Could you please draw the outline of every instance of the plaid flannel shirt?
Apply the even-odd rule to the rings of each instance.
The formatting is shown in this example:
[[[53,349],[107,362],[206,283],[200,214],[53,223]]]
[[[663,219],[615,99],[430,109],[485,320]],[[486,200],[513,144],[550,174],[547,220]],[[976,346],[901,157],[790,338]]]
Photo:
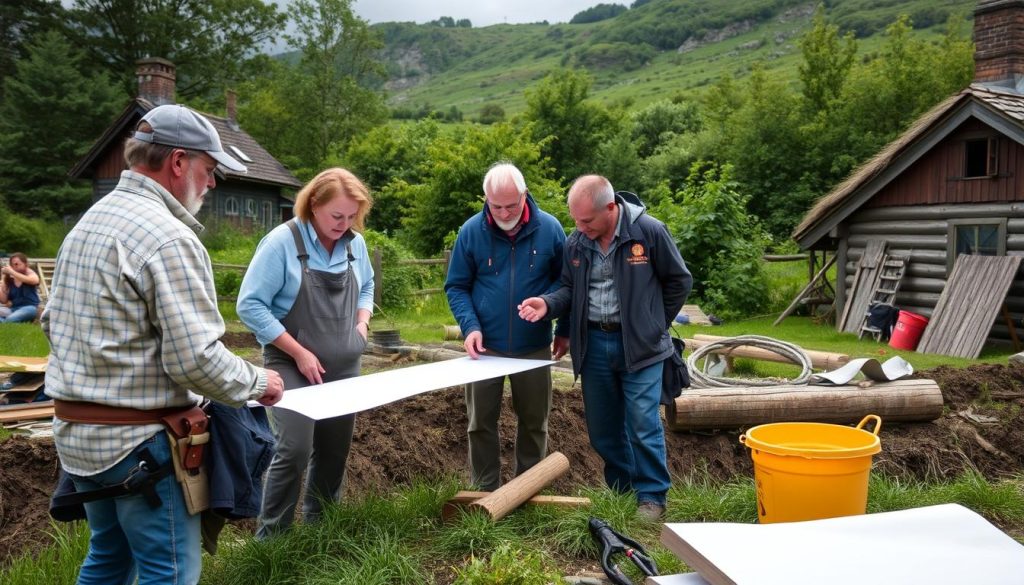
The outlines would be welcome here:
[[[204,228],[156,181],[132,171],[123,171],[117,188],[92,206],[65,239],[58,254],[50,296],[41,322],[52,347],[46,375],[46,393],[57,399],[145,409],[185,406],[198,402],[197,394],[235,406],[263,395],[267,384],[265,371],[232,354],[218,341],[225,328],[218,310],[210,258],[196,234]],[[162,430],[162,425],[99,425],[54,421],[54,437],[64,470],[87,477],[112,467],[148,437]]]

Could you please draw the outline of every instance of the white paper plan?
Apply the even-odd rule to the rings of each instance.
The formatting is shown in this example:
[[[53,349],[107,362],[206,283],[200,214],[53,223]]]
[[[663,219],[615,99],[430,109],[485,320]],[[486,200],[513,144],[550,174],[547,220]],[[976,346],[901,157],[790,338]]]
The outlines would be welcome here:
[[[481,356],[477,361],[468,357],[392,370],[299,388],[287,390],[275,407],[291,410],[315,420],[327,419],[366,410],[429,391],[450,387],[516,373],[550,365],[555,362],[548,360],[532,360]]]

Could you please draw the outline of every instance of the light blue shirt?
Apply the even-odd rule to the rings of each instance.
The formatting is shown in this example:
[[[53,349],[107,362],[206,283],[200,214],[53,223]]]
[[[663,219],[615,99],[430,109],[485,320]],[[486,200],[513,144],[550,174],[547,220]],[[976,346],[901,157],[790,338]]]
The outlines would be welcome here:
[[[301,284],[301,266],[292,233],[286,223],[276,227],[261,240],[242,282],[236,307],[239,318],[255,335],[259,343],[265,346],[285,332],[285,326],[279,321],[286,316],[293,306]],[[346,271],[349,265],[345,243],[346,237],[339,240],[331,254],[321,245],[311,224],[297,220],[309,257],[307,262],[310,269],[335,273]],[[373,270],[363,235],[353,232],[355,236],[351,241],[354,274],[359,287],[358,308],[372,311],[374,292]]]

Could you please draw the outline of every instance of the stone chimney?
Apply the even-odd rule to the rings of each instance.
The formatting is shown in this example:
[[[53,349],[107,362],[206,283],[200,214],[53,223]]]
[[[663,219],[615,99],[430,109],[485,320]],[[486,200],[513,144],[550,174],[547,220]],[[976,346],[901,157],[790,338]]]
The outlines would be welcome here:
[[[240,128],[237,121],[237,95],[235,91],[230,89],[226,91],[226,115],[228,126],[237,131]]]
[[[1024,0],[980,0],[974,12],[975,71],[974,82],[1020,90],[1024,88]]]
[[[167,60],[153,57],[148,57],[137,60],[138,97],[145,99],[156,105],[172,104],[176,103],[175,98],[176,73],[174,64]]]

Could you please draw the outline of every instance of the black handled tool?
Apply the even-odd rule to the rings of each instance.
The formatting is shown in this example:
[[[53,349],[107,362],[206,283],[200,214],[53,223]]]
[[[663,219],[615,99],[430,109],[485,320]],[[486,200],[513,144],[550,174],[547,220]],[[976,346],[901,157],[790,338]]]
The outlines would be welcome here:
[[[655,563],[639,543],[614,531],[605,521],[592,517],[589,520],[589,529],[600,549],[600,559],[602,568],[614,585],[633,585],[633,583],[611,559],[616,554],[623,554],[638,567],[645,576],[658,576],[657,568]]]

